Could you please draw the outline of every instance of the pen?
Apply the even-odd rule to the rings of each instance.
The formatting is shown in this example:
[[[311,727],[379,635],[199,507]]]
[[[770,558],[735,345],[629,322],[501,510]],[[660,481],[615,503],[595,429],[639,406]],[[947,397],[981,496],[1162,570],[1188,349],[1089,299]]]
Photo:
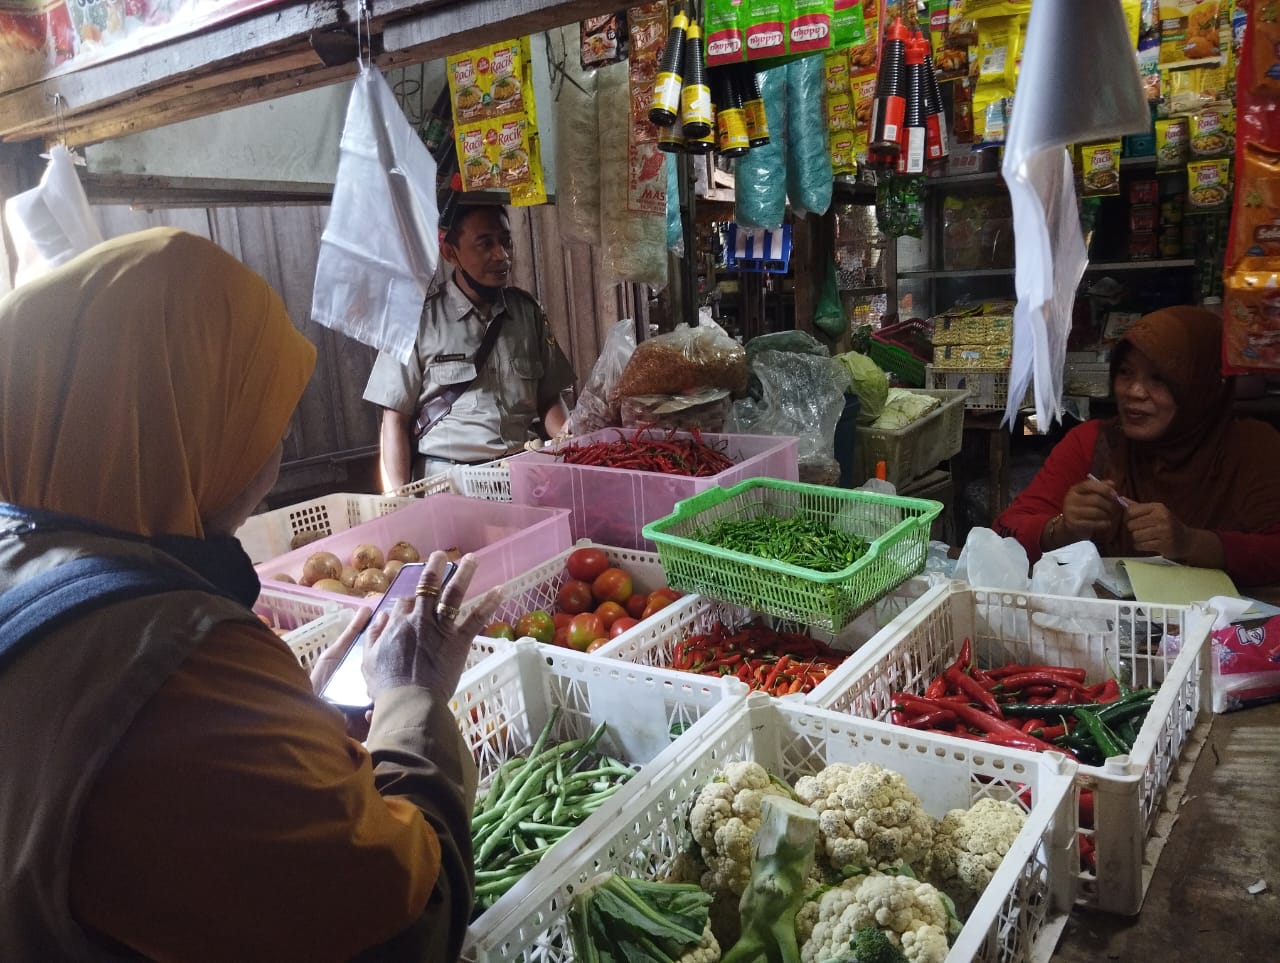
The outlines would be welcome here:
[[[1123,508],[1127,508],[1129,504],[1128,500],[1121,496],[1113,493],[1113,497]],[[1087,473],[1087,479],[1097,482],[1102,481],[1092,473]]]

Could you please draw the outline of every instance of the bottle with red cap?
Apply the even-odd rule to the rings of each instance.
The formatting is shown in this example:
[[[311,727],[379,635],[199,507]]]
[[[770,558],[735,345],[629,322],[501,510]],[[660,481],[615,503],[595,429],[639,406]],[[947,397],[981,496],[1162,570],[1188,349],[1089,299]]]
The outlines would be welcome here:
[[[926,82],[924,76],[924,55],[928,47],[928,41],[917,31],[916,35],[905,42],[905,66],[907,74],[906,103],[897,167],[898,172],[904,174],[923,173],[926,143]]]
[[[909,33],[898,17],[886,30],[877,80],[876,94],[873,102],[869,143],[869,156],[882,157],[894,163],[901,149],[902,131],[906,108],[906,85],[905,48]]]

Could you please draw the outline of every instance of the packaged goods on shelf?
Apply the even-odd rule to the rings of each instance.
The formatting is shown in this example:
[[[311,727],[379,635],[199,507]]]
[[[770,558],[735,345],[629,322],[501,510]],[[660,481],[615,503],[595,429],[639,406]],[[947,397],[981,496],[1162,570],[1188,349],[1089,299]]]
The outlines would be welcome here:
[[[971,643],[974,663],[986,669],[1011,663],[1084,668],[1087,682],[1102,682],[1114,676],[1119,685],[1157,690],[1129,754],[1079,768],[1078,783],[1093,794],[1092,826],[1080,827],[1096,857],[1096,869],[1076,867],[1078,902],[1103,911],[1128,915],[1138,913],[1190,772],[1205,738],[1210,717],[1209,635],[1214,616],[1208,609],[989,591],[953,583],[934,587],[928,595],[859,650],[836,671],[844,685],[833,679],[816,701],[822,706],[865,718],[888,719],[898,694],[921,695],[930,682],[956,661],[964,641]]]
[[[1008,369],[1011,363],[1012,345],[972,344],[948,344],[935,347],[933,366],[937,368],[977,368]]]

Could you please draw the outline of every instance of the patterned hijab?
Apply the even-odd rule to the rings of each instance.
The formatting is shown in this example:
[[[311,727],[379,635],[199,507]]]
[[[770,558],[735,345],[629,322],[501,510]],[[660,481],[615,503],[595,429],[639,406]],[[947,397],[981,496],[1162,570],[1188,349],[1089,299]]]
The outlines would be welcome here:
[[[1116,419],[1104,428],[1105,452],[1095,472],[1115,483],[1120,494],[1134,501],[1163,503],[1184,523],[1197,528],[1249,532],[1262,531],[1280,521],[1280,436],[1263,422],[1236,419],[1232,414],[1233,383],[1220,374],[1221,322],[1211,311],[1183,305],[1146,314],[1129,329],[1112,356],[1112,383],[1119,361],[1132,349],[1145,355],[1169,387],[1178,408],[1166,434],[1151,442],[1127,440]],[[1112,545],[1102,546],[1103,554],[1133,554],[1124,530]]]
[[[212,242],[175,229],[156,228],[107,241],[0,299],[0,500],[83,517],[120,530],[142,534],[204,537],[202,517],[227,505],[242,492],[276,450],[314,365],[315,349],[292,324],[279,297],[262,278]]]

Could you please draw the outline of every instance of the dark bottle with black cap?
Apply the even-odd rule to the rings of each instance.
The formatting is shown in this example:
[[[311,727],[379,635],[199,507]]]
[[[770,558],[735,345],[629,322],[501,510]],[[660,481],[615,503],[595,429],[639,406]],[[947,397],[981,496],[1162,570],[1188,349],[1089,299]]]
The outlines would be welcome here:
[[[738,86],[743,98],[743,104],[750,148],[766,146],[770,141],[770,134],[765,104],[760,90],[758,74],[754,68],[746,64],[736,66],[739,82]]]
[[[899,173],[908,174],[924,173],[926,131],[926,83],[924,75],[924,52],[929,43],[918,33],[906,42],[905,59],[907,75],[906,104],[897,169]]]
[[[714,119],[711,94],[706,78],[705,56],[700,27],[695,21],[689,24],[686,32],[684,66],[684,82],[681,100],[681,118],[686,140],[700,139],[714,132]]]
[[[677,123],[680,113],[683,84],[685,43],[688,18],[678,7],[670,25],[665,50],[660,60],[649,115],[649,120],[659,127],[668,127]]]
[[[730,158],[744,155],[750,147],[742,96],[735,83],[735,72],[729,67],[709,69],[715,109],[717,136],[717,152],[723,157]]]

